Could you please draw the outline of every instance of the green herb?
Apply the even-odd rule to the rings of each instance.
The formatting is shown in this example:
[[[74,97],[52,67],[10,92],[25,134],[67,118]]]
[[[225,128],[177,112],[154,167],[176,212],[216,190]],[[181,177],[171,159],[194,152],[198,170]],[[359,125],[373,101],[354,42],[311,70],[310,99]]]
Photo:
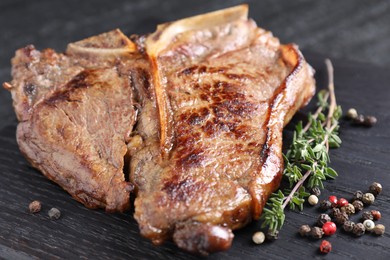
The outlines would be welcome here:
[[[292,143],[289,149],[284,156],[285,164],[283,176],[289,181],[290,189],[279,190],[271,195],[265,207],[261,218],[263,221],[262,228],[267,227],[272,231],[281,230],[285,219],[285,215],[284,211],[287,206],[293,210],[297,209],[302,210],[305,199],[311,194],[305,190],[315,187],[324,188],[323,181],[327,179],[334,179],[337,175],[336,171],[327,165],[330,161],[329,154],[329,148],[337,148],[342,144],[338,134],[339,124],[339,120],[342,114],[341,107],[337,106],[334,89],[333,76],[333,66],[328,58],[325,62],[327,67],[329,83],[328,90],[320,90],[317,96],[318,100],[318,107],[314,114],[308,114],[308,122],[304,127],[301,121],[297,124]]]

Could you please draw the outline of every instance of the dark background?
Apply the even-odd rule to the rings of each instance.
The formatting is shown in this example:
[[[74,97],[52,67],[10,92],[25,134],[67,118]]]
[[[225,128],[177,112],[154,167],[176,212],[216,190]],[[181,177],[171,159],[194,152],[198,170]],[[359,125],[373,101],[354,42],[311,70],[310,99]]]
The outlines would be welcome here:
[[[390,259],[390,200],[389,196],[390,170],[390,122],[390,85],[390,1],[353,1],[305,0],[293,1],[269,0],[265,1],[246,1],[250,7],[250,16],[262,27],[272,31],[283,42],[296,42],[317,72],[316,76],[319,88],[325,86],[326,82],[323,59],[328,56],[334,61],[336,90],[338,100],[345,110],[354,106],[362,113],[376,115],[379,124],[370,129],[352,127],[348,122],[342,122],[341,135],[343,146],[331,153],[332,165],[341,175],[334,181],[327,182],[322,199],[331,194],[350,198],[356,189],[365,190],[372,181],[380,181],[384,187],[384,192],[370,209],[379,209],[383,216],[382,222],[389,227],[383,238],[367,235],[356,239],[340,231],[329,239],[333,244],[335,250],[327,256],[331,259]],[[78,258],[115,259],[127,258],[188,259],[196,258],[181,251],[169,242],[161,247],[153,247],[150,242],[140,237],[137,225],[129,212],[122,214],[108,214],[98,210],[88,210],[74,200],[58,186],[47,180],[37,171],[30,168],[18,149],[15,139],[16,122],[9,93],[0,88],[0,256],[7,259],[56,258],[74,259]],[[28,44],[33,44],[39,49],[50,47],[62,52],[68,43],[118,27],[127,34],[141,34],[154,31],[156,24],[239,4],[244,1],[161,1],[157,0],[125,1],[100,1],[0,0],[0,82],[10,81],[10,60],[15,50]],[[251,234],[259,228],[259,223],[254,223],[235,233],[236,237],[232,247],[229,251],[213,255],[212,259],[262,259],[284,259],[323,258],[318,252],[319,242],[300,238],[296,231],[301,224],[313,224],[319,212],[307,206],[303,212],[287,212],[286,224],[277,242],[256,246],[251,243]],[[43,201],[42,213],[33,216],[27,213],[27,206],[33,198]],[[48,221],[47,210],[54,206],[62,210],[63,216],[59,221]],[[293,124],[289,124],[285,133],[285,142],[289,143]]]

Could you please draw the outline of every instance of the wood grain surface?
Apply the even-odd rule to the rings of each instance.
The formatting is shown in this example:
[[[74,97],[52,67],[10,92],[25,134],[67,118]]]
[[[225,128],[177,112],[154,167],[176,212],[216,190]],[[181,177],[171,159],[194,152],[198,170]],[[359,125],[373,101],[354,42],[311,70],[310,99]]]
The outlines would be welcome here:
[[[210,255],[209,259],[322,259],[390,259],[390,251],[390,91],[389,87],[390,41],[389,1],[249,1],[252,16],[261,26],[271,30],[285,42],[295,41],[304,49],[304,53],[317,72],[316,76],[319,88],[326,85],[324,57],[334,57],[336,94],[344,110],[355,106],[361,113],[376,115],[379,124],[370,129],[351,126],[349,122],[343,120],[341,129],[342,147],[331,151],[332,166],[340,175],[336,180],[327,182],[321,200],[332,194],[350,199],[354,191],[367,189],[371,182],[376,181],[383,183],[384,191],[369,209],[378,209],[383,213],[380,221],[389,228],[383,237],[377,237],[369,234],[356,238],[340,231],[328,239],[333,243],[333,250],[327,257],[318,253],[319,241],[304,239],[297,234],[298,227],[303,224],[314,224],[319,212],[315,207],[306,206],[303,212],[288,211],[285,225],[278,241],[257,246],[251,242],[252,233],[259,229],[260,223],[256,222],[236,232],[232,248],[226,252]],[[75,201],[57,185],[49,181],[30,166],[20,153],[15,139],[16,121],[8,92],[0,89],[0,258],[9,259],[192,259],[199,258],[178,250],[170,241],[158,248],[140,236],[131,211],[123,214],[107,214],[100,210],[89,210]],[[0,82],[10,80],[10,60],[16,49],[30,43],[40,48],[51,47],[62,51],[69,42],[118,27],[127,33],[143,33],[153,31],[157,23],[168,21],[236,4],[242,1],[196,1],[192,2],[147,0],[141,1],[108,1],[39,1],[1,0],[0,5]],[[313,101],[309,107],[297,115],[285,131],[285,144],[289,144],[294,123],[314,106]],[[42,201],[43,207],[41,212],[35,215],[28,214],[28,204],[35,199]],[[50,221],[46,213],[52,206],[61,209],[62,217],[56,221]],[[360,213],[352,219],[357,221]]]

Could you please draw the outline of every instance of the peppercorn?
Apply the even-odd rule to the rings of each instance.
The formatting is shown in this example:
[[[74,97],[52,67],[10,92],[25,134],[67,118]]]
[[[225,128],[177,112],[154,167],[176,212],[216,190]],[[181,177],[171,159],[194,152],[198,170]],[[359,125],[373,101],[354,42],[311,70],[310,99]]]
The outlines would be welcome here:
[[[375,196],[379,195],[382,191],[382,185],[380,183],[374,182],[370,185],[369,190],[374,196]]]
[[[353,201],[352,205],[354,206],[355,210],[355,212],[358,212],[362,210],[364,206],[362,201],[358,200],[354,200],[356,201]]]
[[[365,193],[363,196],[362,200],[364,204],[371,205],[375,200],[375,196],[371,193]]]
[[[316,196],[319,197],[321,195],[321,191],[319,187],[315,186],[317,187],[313,187],[311,190],[311,194]]]
[[[330,201],[328,200],[322,200],[320,203],[320,209],[325,211],[326,210],[330,209],[331,207],[332,206]]]
[[[331,220],[330,216],[327,214],[320,214],[317,220],[317,225],[320,227],[322,227],[326,222],[330,222]]]
[[[363,224],[366,230],[366,231],[370,231],[374,229],[375,225],[375,223],[371,220],[368,219],[364,221]]]
[[[365,120],[364,116],[360,114],[361,115],[359,115],[355,118],[354,118],[352,122],[353,122],[354,125],[363,125],[363,124]]]
[[[269,241],[273,241],[278,239],[279,231],[277,230],[273,231],[270,229],[269,229],[266,235],[266,239]]]
[[[310,236],[316,239],[318,239],[322,238],[322,237],[324,233],[322,228],[318,227],[314,227],[311,229]]]
[[[358,114],[357,110],[354,108],[350,108],[347,112],[346,117],[349,119],[353,119],[357,118]]]
[[[385,226],[381,224],[377,224],[374,228],[373,231],[375,234],[379,236],[379,235],[383,235],[385,232]]]
[[[34,201],[32,201],[29,205],[29,209],[30,213],[37,213],[41,211],[41,202],[36,200]]]
[[[377,118],[373,116],[365,116],[364,118],[363,125],[367,127],[371,127],[375,125],[377,122]]]
[[[346,221],[350,220],[349,219],[348,215],[344,212],[339,212],[341,213],[336,214],[334,218],[335,222],[340,225],[343,225]]]
[[[341,207],[345,206],[349,203],[348,202],[345,198],[340,198],[337,203],[338,206]]]
[[[262,244],[264,242],[265,238],[265,236],[263,232],[255,232],[252,237],[253,242],[256,244]]]
[[[60,210],[59,210],[56,208],[51,208],[48,212],[49,218],[53,220],[56,220],[60,218],[61,214]]]
[[[326,240],[323,240],[320,245],[320,252],[325,254],[329,253],[332,249],[332,246],[330,242]]]
[[[376,210],[372,210],[371,213],[372,215],[374,220],[379,220],[381,217],[381,215],[380,211]]]
[[[324,223],[324,224],[322,228],[325,235],[328,236],[332,235],[336,232],[337,228],[335,223],[333,222],[328,222]]]
[[[353,229],[352,231],[354,235],[358,236],[362,236],[365,232],[365,227],[362,223],[359,223],[355,224]]]
[[[364,213],[363,211],[362,218],[361,216],[362,221],[367,220],[373,220],[374,217],[373,216],[371,212],[372,211],[365,211]]]
[[[344,221],[343,228],[346,232],[352,232],[355,225],[355,223],[351,221],[346,221],[345,223]]]
[[[361,201],[363,197],[363,195],[362,191],[359,190],[357,191],[353,194],[353,201],[358,200],[360,200]]]
[[[299,228],[299,232],[301,236],[306,237],[304,236],[309,236],[310,234],[311,229],[309,225],[303,225]]]
[[[337,205],[338,200],[336,196],[332,195],[333,196],[329,196],[328,200],[331,202],[332,206],[332,207],[336,207]]]
[[[341,213],[341,212],[339,208],[332,208],[331,211],[330,215],[333,219],[334,218],[339,214]]]
[[[351,204],[347,204],[347,205],[340,208],[341,212],[345,212],[347,215],[351,215],[355,213],[355,207]]]
[[[310,195],[308,198],[308,203],[313,206],[317,204],[318,202],[318,197],[315,195]]]

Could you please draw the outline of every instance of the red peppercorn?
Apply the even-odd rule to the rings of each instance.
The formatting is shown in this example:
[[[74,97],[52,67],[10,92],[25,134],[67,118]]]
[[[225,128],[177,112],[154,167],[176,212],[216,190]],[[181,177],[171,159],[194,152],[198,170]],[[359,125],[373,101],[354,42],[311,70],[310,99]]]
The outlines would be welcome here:
[[[341,198],[337,201],[337,205],[340,207],[342,207],[348,205],[349,203],[345,198]]]
[[[381,213],[377,210],[372,210],[371,213],[373,217],[374,220],[379,220],[381,217]]]
[[[326,240],[323,240],[320,245],[320,252],[323,253],[327,254],[328,253],[332,250],[332,246],[330,242]]]
[[[337,228],[335,223],[333,222],[327,222],[323,224],[322,228],[325,235],[328,236],[332,235],[336,232]]]
[[[336,207],[338,202],[338,200],[336,196],[332,195],[333,196],[329,196],[328,200],[332,203],[332,207]]]

